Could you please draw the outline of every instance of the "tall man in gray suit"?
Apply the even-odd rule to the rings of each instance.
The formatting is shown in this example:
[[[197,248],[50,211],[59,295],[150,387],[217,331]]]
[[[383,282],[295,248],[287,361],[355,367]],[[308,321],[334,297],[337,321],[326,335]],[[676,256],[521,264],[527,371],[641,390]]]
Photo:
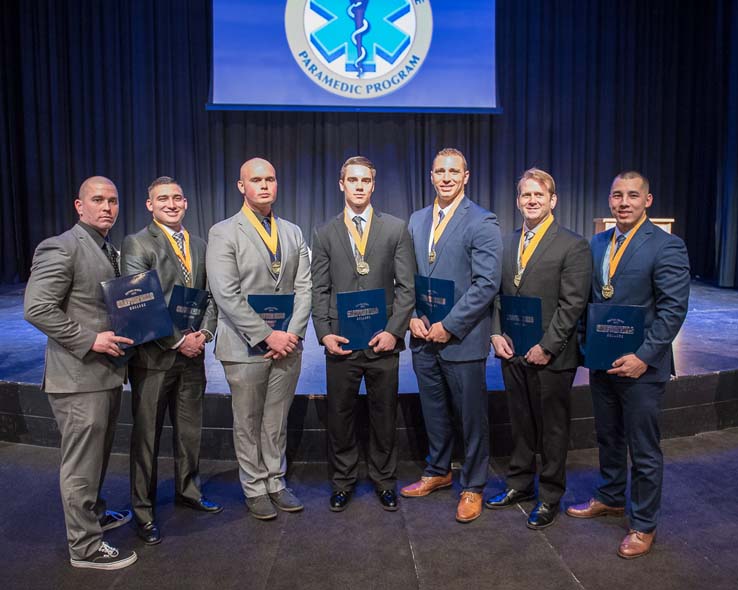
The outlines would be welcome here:
[[[161,542],[160,532],[155,520],[157,481],[157,459],[164,418],[168,410],[172,426],[175,463],[175,502],[196,510],[214,513],[220,512],[223,508],[201,496],[199,469],[203,396],[205,387],[204,344],[212,339],[216,321],[216,306],[210,301],[202,321],[201,330],[183,334],[177,328],[171,336],[139,346],[128,367],[132,391],[133,428],[131,438],[130,464],[131,498],[137,534],[147,544],[152,545]],[[187,208],[187,200],[178,181],[164,175],[149,185],[146,206],[154,218],[146,228],[125,238],[122,247],[122,268],[125,275],[156,269],[165,297],[170,299],[175,285],[203,290],[207,288],[205,265],[206,244],[202,239],[189,233],[182,224]]]
[[[411,240],[404,221],[372,208],[371,199],[375,185],[376,169],[366,157],[357,156],[348,159],[341,168],[339,186],[345,197],[345,207],[339,215],[315,231],[313,241],[312,274],[313,290],[313,318],[316,334],[326,353],[327,403],[326,423],[330,444],[330,460],[333,471],[330,509],[337,512],[345,509],[357,480],[359,454],[354,427],[355,407],[362,378],[366,381],[370,428],[370,438],[367,458],[368,470],[383,508],[389,511],[397,511],[396,480],[397,456],[395,446],[399,353],[404,347],[404,337],[414,306],[414,283],[415,261]],[[336,301],[337,292],[383,289],[386,306],[387,324],[369,343],[369,348],[361,350],[343,349],[348,340],[340,335]]]
[[[120,550],[103,541],[103,532],[129,522],[132,513],[108,511],[100,493],[108,462],[120,405],[121,392],[126,370],[111,360],[124,355],[118,344],[132,344],[132,340],[117,336],[111,331],[100,282],[119,276],[118,253],[106,237],[115,222],[119,211],[117,188],[109,179],[95,175],[82,183],[75,205],[80,220],[72,229],[42,242],[36,249],[24,301],[25,319],[48,336],[42,391],[46,391],[61,435],[60,485],[65,517],[71,565],[75,567],[109,570],[124,568],[137,560],[136,552]]]
[[[310,312],[311,287],[309,253],[299,227],[274,215],[272,207],[277,195],[277,181],[274,167],[265,159],[253,158],[242,165],[237,186],[244,199],[241,212],[211,227],[207,255],[207,271],[212,293],[219,309],[215,353],[223,365],[232,395],[234,445],[239,465],[239,476],[250,513],[256,518],[265,520],[277,517],[275,507],[284,511],[300,511],[304,506],[285,484],[286,460],[286,429],[288,412],[294,396],[301,365],[302,344]],[[249,294],[277,295],[294,293],[293,313],[285,330],[273,329],[248,302]]]
[[[507,392],[513,444],[505,491],[488,499],[485,506],[494,509],[508,507],[535,497],[536,452],[540,450],[542,461],[538,490],[538,501],[526,522],[530,529],[541,529],[553,524],[559,509],[559,502],[566,488],[566,461],[569,439],[570,407],[569,395],[579,361],[576,326],[588,302],[592,267],[590,247],[584,238],[562,227],[554,220],[553,211],[558,201],[553,177],[543,170],[533,168],[524,172],[517,185],[517,206],[523,218],[523,227],[504,238],[501,294],[541,299],[543,337],[529,350],[519,349],[504,332],[500,320],[500,300],[496,297],[492,342],[496,355],[502,359],[502,373]]]
[[[445,148],[436,155],[430,177],[436,191],[436,203],[412,214],[409,223],[419,275],[454,281],[454,305],[443,320],[428,325],[420,318],[411,319],[410,324],[413,364],[420,390],[420,396],[429,444],[429,452],[426,467],[420,480],[403,488],[400,494],[407,497],[425,496],[439,488],[452,486],[452,475],[450,470],[454,428],[451,407],[461,423],[464,442],[464,463],[460,479],[462,491],[456,514],[457,521],[464,523],[477,519],[482,512],[482,493],[487,481],[489,450],[487,391],[485,378],[486,360],[489,355],[491,319],[490,307],[499,287],[502,244],[496,216],[472,202],[464,195],[470,172],[460,150]]]

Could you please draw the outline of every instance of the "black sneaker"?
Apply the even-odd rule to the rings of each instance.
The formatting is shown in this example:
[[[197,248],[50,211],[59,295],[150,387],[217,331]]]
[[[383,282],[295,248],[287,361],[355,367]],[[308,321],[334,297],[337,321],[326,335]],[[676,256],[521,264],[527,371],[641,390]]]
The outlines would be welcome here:
[[[81,560],[69,559],[72,567],[107,570],[114,570],[124,568],[134,563],[137,559],[137,554],[133,551],[121,551],[114,547],[103,541],[97,551],[87,558]]]
[[[122,526],[132,520],[132,514],[131,510],[123,510],[119,511],[107,510],[104,516],[99,520],[102,531],[107,531]]]

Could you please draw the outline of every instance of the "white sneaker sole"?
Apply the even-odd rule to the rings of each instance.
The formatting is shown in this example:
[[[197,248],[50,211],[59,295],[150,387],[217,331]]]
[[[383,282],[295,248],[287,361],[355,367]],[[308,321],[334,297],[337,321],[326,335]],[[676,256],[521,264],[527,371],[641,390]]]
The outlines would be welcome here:
[[[80,568],[106,570],[115,570],[124,568],[132,564],[137,561],[137,555],[135,552],[127,558],[115,562],[105,563],[98,563],[82,560],[70,559],[70,562],[73,567]]]

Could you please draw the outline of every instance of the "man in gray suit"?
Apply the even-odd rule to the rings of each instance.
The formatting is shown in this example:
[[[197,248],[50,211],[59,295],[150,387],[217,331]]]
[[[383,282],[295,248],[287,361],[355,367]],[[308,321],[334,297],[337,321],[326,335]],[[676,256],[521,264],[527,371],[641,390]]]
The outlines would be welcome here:
[[[376,169],[367,158],[357,156],[348,159],[341,168],[339,186],[345,197],[345,207],[339,215],[315,231],[313,241],[312,276],[313,288],[313,318],[316,334],[326,353],[327,407],[326,423],[330,444],[330,460],[333,470],[330,510],[338,512],[345,509],[357,480],[359,454],[354,428],[355,406],[362,378],[366,381],[370,436],[367,460],[368,470],[383,509],[397,511],[396,482],[397,456],[395,446],[399,353],[404,347],[404,337],[414,305],[414,253],[405,222],[372,208],[371,198],[375,185]],[[349,341],[340,335],[336,301],[336,293],[383,288],[388,324],[369,342],[370,348],[362,350],[346,350],[342,347]]]
[[[502,245],[498,223],[495,215],[472,202],[465,194],[469,173],[465,157],[458,149],[447,148],[440,151],[434,159],[430,177],[437,194],[434,204],[412,214],[409,224],[419,275],[454,282],[453,306],[442,320],[430,324],[425,317],[410,320],[411,347],[429,445],[427,464],[420,480],[401,489],[401,495],[408,497],[423,497],[438,489],[452,486],[451,462],[454,434],[452,407],[462,426],[464,445],[464,462],[460,479],[462,491],[456,514],[457,522],[468,523],[479,517],[482,511],[482,493],[487,481],[489,454],[487,395],[485,376],[486,360],[489,354],[490,307],[499,288]]]
[[[517,206],[523,217],[523,227],[504,239],[501,294],[541,299],[543,336],[539,342],[528,350],[522,350],[505,334],[501,326],[499,297],[496,301],[492,330],[492,342],[497,356],[502,359],[502,373],[507,392],[513,444],[505,491],[487,499],[486,506],[492,509],[504,508],[535,498],[536,452],[541,451],[542,467],[539,475],[538,500],[526,523],[530,529],[542,529],[553,524],[559,509],[559,502],[566,489],[566,460],[569,441],[570,406],[569,395],[580,359],[576,335],[577,322],[585,309],[589,296],[592,263],[589,245],[584,238],[562,227],[554,220],[553,209],[558,205],[554,179],[545,171],[534,168],[525,171],[517,185]]]
[[[311,287],[309,253],[299,227],[274,215],[272,207],[277,195],[277,181],[274,167],[265,159],[253,158],[242,165],[237,186],[244,198],[242,211],[210,228],[207,255],[207,271],[212,294],[218,307],[218,319],[215,355],[222,362],[232,395],[234,445],[239,465],[239,476],[249,510],[255,518],[267,520],[277,517],[275,508],[290,512],[302,510],[302,503],[286,486],[286,429],[288,412],[293,399],[301,366],[302,344],[310,312]],[[248,302],[250,294],[280,295],[294,294],[293,313],[285,329],[274,329]]]
[[[111,361],[124,354],[118,344],[133,344],[130,339],[117,336],[111,331],[100,282],[119,276],[118,253],[106,237],[115,222],[119,211],[117,188],[109,179],[95,175],[82,183],[75,205],[80,220],[72,229],[42,242],[36,249],[24,301],[25,319],[48,336],[42,391],[46,391],[61,435],[60,485],[66,525],[71,565],[75,567],[109,570],[124,568],[137,560],[136,552],[117,549],[103,541],[103,532],[124,524],[132,519],[130,511],[121,512],[107,511],[105,501],[100,495],[112,444],[126,368]]]
[[[203,396],[205,387],[204,345],[214,337],[217,309],[211,300],[203,317],[200,330],[183,334],[177,328],[170,337],[140,345],[129,364],[132,397],[133,425],[130,456],[131,499],[137,534],[147,544],[152,545],[161,542],[161,535],[155,520],[157,481],[157,458],[164,418],[168,408],[172,428],[175,463],[175,502],[200,511],[216,513],[223,509],[201,495],[199,468]],[[125,237],[122,248],[122,268],[125,275],[156,269],[165,297],[170,299],[175,285],[203,290],[207,288],[205,265],[206,244],[202,239],[189,233],[182,224],[187,208],[187,200],[178,181],[164,175],[149,185],[146,205],[154,220],[138,233]]]

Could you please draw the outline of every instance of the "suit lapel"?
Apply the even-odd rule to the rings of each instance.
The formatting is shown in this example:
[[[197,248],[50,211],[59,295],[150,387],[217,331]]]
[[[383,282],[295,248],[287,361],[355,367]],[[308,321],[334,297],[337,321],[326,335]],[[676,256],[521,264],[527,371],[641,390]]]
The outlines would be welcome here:
[[[72,227],[72,230],[80,240],[91,252],[93,256],[102,260],[107,264],[106,270],[110,268],[110,273],[114,278],[114,270],[110,260],[102,249],[87,232],[85,229],[76,224]]]
[[[418,250],[421,254],[415,258],[419,260],[419,273],[423,276],[430,276],[431,272],[430,265],[428,259],[428,246],[432,230],[433,216],[433,206],[427,208],[419,222],[421,228],[419,228],[421,244],[418,245]]]
[[[278,241],[278,245],[281,263],[280,267],[280,271],[277,278],[277,284],[279,284],[285,271],[286,261],[290,252],[291,245],[287,239],[287,232],[283,231],[281,218],[275,216],[274,218],[277,225]],[[270,271],[271,269],[271,259],[269,259]],[[265,245],[262,250],[266,249]]]
[[[353,273],[356,273],[355,266],[356,268],[356,261],[354,257],[353,249],[350,242],[347,229],[344,222],[344,212],[342,211],[334,220],[332,224],[333,230],[336,234],[338,240],[342,247],[347,258],[347,262]]]
[[[266,267],[271,271],[271,261],[268,254],[267,249],[262,240],[242,211],[239,211],[237,222],[239,229],[242,233],[252,244],[254,248],[258,253]]]
[[[623,269],[627,268],[630,262],[636,254],[637,250],[651,237],[654,227],[650,221],[647,221],[635,234],[628,245],[621,259],[616,272],[613,276],[613,282],[615,280]]]
[[[553,243],[558,233],[558,224],[553,222],[539,243],[530,259],[522,276],[520,286],[521,288],[529,274],[533,272],[535,267],[541,259],[546,251]],[[519,241],[520,232],[516,232]],[[515,253],[515,258],[517,258],[517,249]],[[518,262],[515,259],[515,264]]]
[[[611,242],[612,236],[615,230],[613,228],[595,236],[592,242],[593,264],[593,268],[596,286],[596,290],[599,292],[603,284],[603,271],[604,257],[608,244]]]
[[[379,240],[383,225],[383,220],[380,212],[373,208],[369,237],[368,235],[367,246],[365,252],[365,258],[369,258],[370,255],[375,245]]]
[[[508,240],[504,247],[503,267],[503,278],[509,278],[510,282],[517,273],[517,250],[522,229],[518,229],[509,236]],[[517,294],[518,288],[512,282],[512,286],[508,285],[506,287],[506,292],[515,289]]]
[[[154,239],[160,251],[162,251],[174,266],[184,285],[185,282],[179,259],[173,250],[166,235],[164,235],[164,231],[156,225],[153,221],[148,227],[148,230]],[[194,264],[193,266],[193,278],[194,276]]]

